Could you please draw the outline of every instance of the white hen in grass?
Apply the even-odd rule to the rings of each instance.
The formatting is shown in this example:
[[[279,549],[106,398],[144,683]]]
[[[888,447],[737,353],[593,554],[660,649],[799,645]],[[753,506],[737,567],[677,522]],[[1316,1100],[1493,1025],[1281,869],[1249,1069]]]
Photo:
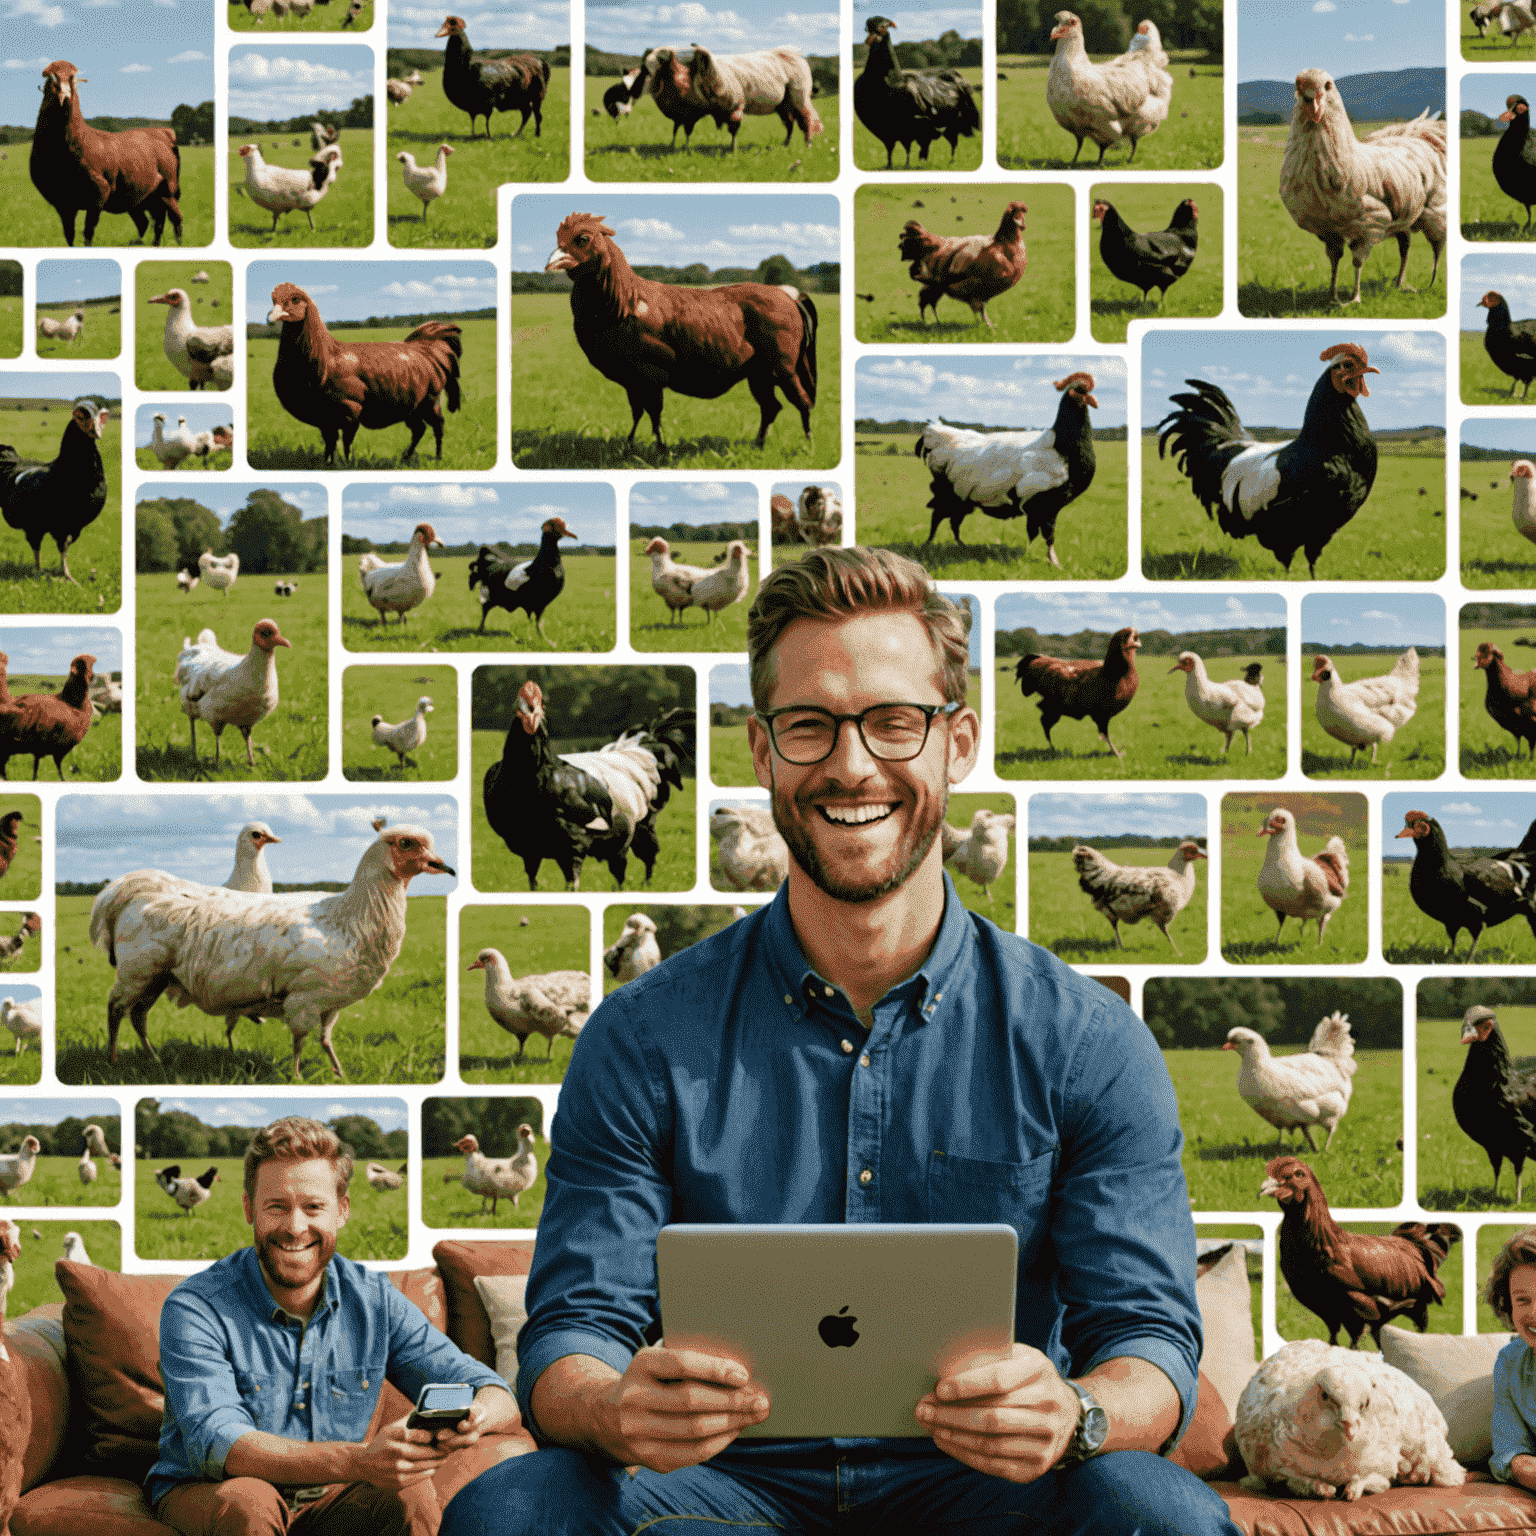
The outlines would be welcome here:
[[[444,144],[439,147],[435,165],[419,166],[410,151],[400,151],[396,158],[402,164],[404,186],[422,202],[422,219],[425,223],[430,202],[446,193],[447,182],[447,159],[454,151],[451,146]]]
[[[1317,1151],[1309,1130],[1313,1124],[1326,1129],[1325,1153],[1352,1097],[1353,1078],[1358,1068],[1347,1015],[1336,1012],[1319,1023],[1305,1052],[1275,1058],[1263,1036],[1241,1025],[1230,1030],[1222,1049],[1240,1052],[1241,1064],[1237,1085],[1240,1096],[1261,1117],[1280,1132],[1277,1149],[1283,1145],[1287,1130],[1300,1130],[1310,1150]]]
[[[430,696],[421,696],[418,701],[414,714],[403,722],[396,724],[388,723],[380,713],[371,718],[371,731],[374,744],[395,752],[401,772],[408,764],[408,753],[418,750],[424,745],[427,735],[426,715],[434,711],[435,707]]]

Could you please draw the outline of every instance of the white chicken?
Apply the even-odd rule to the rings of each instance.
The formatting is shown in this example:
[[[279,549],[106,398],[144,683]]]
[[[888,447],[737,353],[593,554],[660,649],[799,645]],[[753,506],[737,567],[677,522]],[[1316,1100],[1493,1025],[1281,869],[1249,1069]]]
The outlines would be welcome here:
[[[1111,923],[1118,948],[1125,948],[1120,933],[1120,923],[1134,924],[1148,916],[1164,934],[1176,954],[1181,953],[1171,937],[1170,923],[1192,898],[1196,887],[1195,863],[1208,857],[1193,839],[1185,839],[1175,850],[1166,867],[1119,866],[1088,845],[1078,845],[1071,851],[1080,889],[1091,898],[1094,908]]]
[[[984,896],[991,902],[990,887],[999,877],[1006,866],[1009,854],[1008,839],[1015,829],[1016,816],[980,808],[975,812],[968,833],[944,823],[941,828],[943,863],[957,874],[963,874],[981,887]]]
[[[330,145],[314,154],[307,167],[301,170],[268,165],[264,160],[257,144],[242,145],[238,153],[245,159],[245,193],[248,198],[273,216],[271,234],[276,232],[279,216],[298,209],[305,211],[311,232],[315,228],[311,209],[323,198],[334,183],[343,164],[340,145]]]
[[[398,725],[386,722],[381,714],[375,714],[371,721],[371,734],[375,745],[391,750],[397,755],[399,767],[402,773],[408,761],[408,753],[418,750],[424,745],[427,735],[426,715],[434,711],[435,707],[430,696],[422,696],[418,700],[414,715]]]
[[[213,1184],[222,1180],[216,1166],[212,1166],[203,1174],[195,1178],[181,1176],[179,1165],[172,1165],[154,1172],[154,1177],[162,1189],[181,1209],[189,1218],[194,1209],[211,1198]]]
[[[1327,655],[1316,655],[1310,680],[1320,684],[1315,701],[1316,716],[1325,733],[1350,747],[1349,766],[1353,765],[1356,752],[1370,746],[1372,766],[1376,764],[1378,747],[1390,743],[1398,729],[1409,722],[1415,714],[1420,681],[1420,665],[1416,649],[1410,646],[1397,660],[1389,673],[1350,684],[1341,678],[1336,664]]]
[[[519,1149],[513,1156],[501,1159],[487,1158],[479,1151],[477,1137],[468,1133],[455,1143],[455,1149],[465,1154],[465,1167],[461,1177],[463,1187],[482,1198],[482,1212],[488,1198],[491,1203],[491,1213],[494,1218],[498,1199],[509,1197],[515,1210],[519,1195],[532,1188],[537,1179],[538,1165],[534,1150],[534,1132],[525,1122],[517,1127]]]
[[[1510,471],[1512,492],[1512,521],[1516,531],[1529,541],[1536,543],[1536,483],[1536,465],[1528,460],[1520,460],[1513,464]]]
[[[677,623],[683,610],[693,604],[692,591],[695,581],[716,574],[712,569],[678,563],[672,559],[668,540],[659,536],[651,539],[643,551],[651,558],[651,583],[653,590],[669,608],[671,622]]]
[[[447,185],[447,159],[454,151],[451,146],[444,144],[439,147],[435,165],[419,166],[410,151],[399,151],[396,159],[402,164],[404,184],[422,203],[422,220],[425,224],[430,202],[445,194]]]
[[[243,656],[220,649],[214,630],[203,628],[194,644],[180,652],[174,673],[183,712],[189,716],[192,754],[197,757],[195,726],[199,718],[212,727],[215,738],[214,766],[219,764],[219,744],[224,727],[235,725],[245,738],[248,766],[255,767],[250,731],[275,710],[280,700],[274,650],[279,647],[292,648],[274,620],[264,618],[254,627],[250,650]]]
[[[188,594],[198,586],[200,581],[200,576],[193,575],[185,569],[177,571],[176,580],[178,591]]]
[[[36,1158],[41,1149],[41,1144],[37,1137],[29,1134],[23,1140],[17,1153],[0,1155],[0,1197],[8,1200],[13,1193],[28,1182],[33,1175]]]
[[[28,1041],[37,1041],[41,1048],[42,1026],[40,1015],[40,1000],[17,1004],[10,996],[0,1000],[0,1023],[15,1036],[15,1054],[20,1055]]]
[[[513,978],[507,961],[499,949],[484,947],[467,969],[485,972],[485,1006],[493,1021],[518,1039],[518,1050],[514,1062],[521,1062],[528,1038],[535,1032],[543,1034],[547,1041],[546,1059],[552,1056],[553,1038],[578,1036],[590,1012],[591,980],[586,971],[562,970]]]
[[[1299,1129],[1311,1151],[1317,1151],[1309,1130],[1315,1124],[1326,1130],[1325,1153],[1349,1105],[1357,1066],[1347,1015],[1336,1013],[1319,1023],[1307,1051],[1280,1057],[1273,1056],[1266,1040],[1254,1030],[1241,1026],[1231,1029],[1221,1049],[1239,1052],[1241,1063],[1237,1084],[1239,1095],[1260,1117],[1280,1132],[1276,1153],[1283,1147],[1286,1131]]]
[[[1185,702],[1197,718],[1225,735],[1224,757],[1228,754],[1234,735],[1240,731],[1244,736],[1247,753],[1251,754],[1251,732],[1262,722],[1265,705],[1262,689],[1247,681],[1216,682],[1210,679],[1201,656],[1191,651],[1182,651],[1170,672],[1183,670],[1186,674]],[[1249,669],[1250,674],[1256,669],[1262,677],[1262,669],[1253,663]]]
[[[369,551],[359,557],[359,577],[368,600],[378,613],[381,626],[386,623],[388,612],[398,613],[401,626],[405,624],[408,612],[431,598],[437,581],[426,553],[429,547],[444,547],[431,525],[423,521],[414,530],[404,562],[388,564]]]
[[[29,936],[40,932],[41,922],[39,914],[30,912],[23,917],[22,926],[15,935],[0,937],[0,960],[9,959],[21,953]]]
[[[84,1147],[77,1166],[78,1175],[82,1185],[88,1185],[96,1181],[98,1174],[98,1169],[92,1157],[92,1147],[88,1140]]]
[[[1142,20],[1131,38],[1127,53],[1149,52],[1158,66],[1167,69],[1169,61],[1161,42],[1159,29],[1149,20]]]
[[[185,417],[180,418],[182,425],[174,432],[165,431],[166,413],[156,412],[153,417],[153,435],[149,446],[166,469],[175,470],[195,451],[195,436],[185,428]]]
[[[1262,1493],[1269,1482],[1284,1482],[1292,1494],[1350,1501],[1401,1484],[1462,1485],[1467,1475],[1448,1447],[1446,1420],[1428,1392],[1400,1369],[1314,1338],[1287,1343],[1262,1363],[1242,1391],[1235,1414],[1235,1440],[1250,1473],[1241,1480],[1244,1487]]]
[[[719,806],[710,815],[710,834],[718,848],[720,866],[726,889],[738,891],[776,891],[787,876],[789,859],[788,846],[773,824],[771,813],[765,806]]]
[[[205,382],[213,382],[219,388],[228,388],[232,380],[232,373],[220,378],[215,371],[220,360],[232,360],[234,345],[234,327],[230,325],[215,326],[197,325],[193,322],[191,300],[186,290],[173,288],[150,298],[147,302],[168,305],[163,338],[163,352],[173,366],[190,381],[193,390],[200,390]]]
[[[69,1262],[94,1267],[94,1261],[90,1258],[85,1243],[78,1232],[71,1230],[64,1235],[62,1247],[62,1258]]]
[[[1100,145],[1099,166],[1107,148],[1129,137],[1132,162],[1140,139],[1156,131],[1168,117],[1174,81],[1160,45],[1136,48],[1097,66],[1087,57],[1081,20],[1071,12],[1059,11],[1050,38],[1057,43],[1047,80],[1046,101],[1058,123],[1076,138],[1075,164],[1085,137]]]
[[[1331,835],[1316,858],[1306,858],[1300,853],[1294,816],[1289,810],[1278,808],[1272,811],[1256,835],[1271,838],[1256,882],[1262,899],[1277,914],[1277,943],[1287,915],[1297,917],[1303,929],[1307,920],[1317,920],[1319,947],[1326,925],[1345,900],[1349,881],[1349,861],[1346,845],[1338,835]]]
[[[402,1164],[398,1171],[393,1171],[375,1162],[370,1162],[366,1165],[365,1176],[370,1186],[379,1193],[401,1188],[409,1164]]]
[[[386,94],[389,101],[394,104],[402,104],[411,98],[413,88],[402,80],[390,78],[386,82]]]
[[[237,583],[240,563],[238,554],[233,552],[221,557],[214,556],[209,548],[197,558],[202,581],[211,588],[219,591],[227,597],[228,591]]]
[[[715,614],[727,607],[742,601],[747,594],[749,586],[748,548],[742,541],[734,540],[728,544],[726,562],[693,580],[690,592],[691,605],[705,609],[708,622],[712,623]]]
[[[656,936],[657,926],[653,919],[642,913],[631,913],[616,942],[605,951],[603,958],[605,967],[623,986],[661,963],[662,957]]]

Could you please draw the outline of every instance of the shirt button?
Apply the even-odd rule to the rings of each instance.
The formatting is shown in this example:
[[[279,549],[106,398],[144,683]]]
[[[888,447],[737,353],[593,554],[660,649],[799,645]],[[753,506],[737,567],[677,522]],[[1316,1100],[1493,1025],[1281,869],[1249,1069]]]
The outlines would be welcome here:
[[[860,1172],[858,1177],[861,1185],[867,1185],[872,1181],[873,1177],[872,1171],[866,1168]]]
[[[793,998],[791,994],[784,994],[784,1003],[788,1005],[793,1005]]]
[[[846,1054],[851,1054],[854,1048],[853,1044],[849,1039],[844,1039],[840,1042],[842,1051]]]
[[[866,1053],[860,1056],[859,1061],[859,1065],[866,1068],[870,1066],[870,1056]]]

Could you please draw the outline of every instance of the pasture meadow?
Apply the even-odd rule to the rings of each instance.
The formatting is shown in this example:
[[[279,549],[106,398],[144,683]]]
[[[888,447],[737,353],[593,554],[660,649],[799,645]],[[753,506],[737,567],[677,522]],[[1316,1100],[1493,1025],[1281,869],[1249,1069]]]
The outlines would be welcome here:
[[[67,319],[80,309],[85,311],[84,325],[71,343],[59,337],[45,337],[39,331],[35,338],[37,357],[66,361],[114,359],[121,351],[121,297],[112,297],[87,301],[83,303],[60,301],[36,304],[36,318]],[[21,348],[20,336],[21,324],[18,311],[16,350],[8,355],[19,355]]]
[[[1526,407],[1527,403],[1528,384],[1505,373],[1493,361],[1486,350],[1486,330],[1459,331],[1460,398],[1464,404],[1482,406]]]
[[[0,295],[0,358],[14,358],[20,356],[23,348],[24,322],[25,308],[23,294],[19,292],[12,295]],[[74,305],[67,312],[74,313]]]
[[[0,794],[0,818],[13,811],[22,813],[22,821],[16,826],[17,848],[7,868],[0,876],[0,899],[9,902],[33,901],[41,895],[42,865],[42,818],[40,797],[35,794],[19,793]]]
[[[349,20],[350,6],[341,0],[322,0],[302,15],[295,9],[281,16],[270,10],[260,15],[252,14],[247,0],[229,0],[227,11],[228,27],[235,32],[255,32],[258,36],[276,33],[326,33],[340,30]],[[356,19],[346,30],[361,33],[371,29],[374,19],[374,0],[364,0]]]
[[[156,261],[140,263],[135,270],[133,300],[134,376],[137,389],[154,392],[189,392],[190,383],[165,354],[164,337],[170,306],[149,303],[151,298],[179,287],[190,296],[193,322],[201,326],[234,325],[232,265],[226,261]],[[210,385],[198,393],[213,395],[222,393]],[[196,273],[207,272],[207,283],[195,282]],[[158,461],[151,457],[147,468],[159,469]],[[240,355],[237,336],[235,358]]]
[[[1528,644],[1536,626],[1516,627],[1506,628],[1461,627],[1456,631],[1454,661],[1459,678],[1459,760],[1461,772],[1470,779],[1532,779],[1536,774],[1531,748],[1494,721],[1486,707],[1490,670],[1476,668],[1473,660],[1480,644],[1487,643],[1502,650],[1506,664],[1517,673],[1528,672],[1533,664],[1527,647],[1519,645],[1523,638]]]
[[[374,130],[342,127],[335,142],[342,152],[342,163],[334,181],[317,204],[309,210],[295,209],[275,215],[253,200],[247,190],[247,160],[238,153],[244,144],[256,143],[266,165],[307,171],[314,148],[310,134],[277,136],[230,134],[226,154],[230,244],[241,249],[365,247],[373,242]]]
[[[35,934],[30,934],[19,952],[0,958],[0,975],[7,974],[21,975],[39,972],[42,964],[42,949],[45,936],[41,931]],[[11,937],[21,930],[27,913],[19,908],[0,911],[0,934]],[[4,1052],[0,1049],[0,1068],[4,1065]]]
[[[354,666],[345,668],[342,679],[342,774],[354,782],[423,782],[452,780],[457,772],[458,705],[456,672],[450,667]],[[386,724],[400,724],[413,719],[419,697],[431,697],[433,709],[426,717],[427,736],[424,744],[408,753],[406,763],[390,748],[377,745],[372,737],[372,718],[382,713]]]
[[[39,1156],[35,1159],[33,1176],[11,1196],[8,1202],[0,1201],[0,1215],[4,1215],[4,1204],[41,1207],[105,1207],[118,1205],[123,1192],[123,1174],[106,1159],[98,1156],[93,1159],[98,1172],[94,1182],[85,1183],[79,1178],[79,1156]]]
[[[915,172],[921,174],[975,171],[981,169],[987,108],[984,96],[983,70],[979,67],[960,68],[955,71],[970,84],[982,124],[968,136],[959,138],[952,157],[950,142],[941,138],[934,141],[925,152],[915,146],[904,152],[906,159],[899,161],[888,155],[885,147],[858,116],[853,107],[853,82],[863,68],[861,64],[847,73],[849,106],[854,118],[853,143],[854,168],[861,172]]]
[[[1207,913],[1210,865],[1197,860],[1195,891],[1188,904],[1170,923],[1171,941],[1150,918],[1134,923],[1121,922],[1119,943],[1110,922],[1095,909],[1090,898],[1081,888],[1071,852],[1029,850],[1029,938],[1071,964],[1122,964],[1195,965],[1205,960],[1207,952]],[[1099,850],[1110,862],[1129,868],[1166,867],[1175,849],[1170,847],[1106,847]],[[1094,847],[1095,837],[1085,833],[1083,843]]]
[[[686,609],[675,614],[651,587],[651,560],[644,550],[649,538],[630,539],[630,583],[631,645],[639,651],[746,652],[747,614],[758,590],[758,556],[755,540],[748,541],[748,589],[740,600],[717,611]],[[721,542],[669,542],[671,556],[676,563],[710,569],[723,549]]]
[[[1445,726],[1446,658],[1420,652],[1420,686],[1414,718],[1396,730],[1391,742],[1379,745],[1374,766],[1368,748],[1352,754],[1347,745],[1327,734],[1316,716],[1320,685],[1309,681],[1316,648],[1308,645],[1302,657],[1302,771],[1308,778],[1377,781],[1439,778],[1445,771]],[[1340,658],[1334,657],[1336,678],[1353,685],[1390,671],[1403,652],[1389,649],[1378,653],[1352,652]]]
[[[711,726],[709,730],[709,772],[711,783],[721,787],[742,787],[753,789],[758,788],[745,722],[737,725],[725,726]]]
[[[14,1265],[15,1284],[7,1296],[7,1310],[13,1318],[20,1318],[37,1305],[62,1304],[65,1299],[56,1279],[54,1264],[63,1254],[63,1240],[67,1232],[75,1232],[83,1241],[92,1262],[97,1268],[121,1272],[122,1234],[119,1222],[107,1220],[45,1220],[25,1219],[19,1221],[23,1253]]]
[[[1460,42],[1461,56],[1465,61],[1486,64],[1524,62],[1530,56],[1523,45],[1528,39],[1525,33],[1505,37],[1495,18],[1487,28],[1486,35],[1480,36],[1471,16],[1472,6],[1460,8]]]
[[[1088,207],[1100,199],[1110,202],[1124,221],[1137,233],[1166,230],[1184,199],[1196,201],[1198,250],[1190,269],[1160,298],[1142,292],[1112,276],[1101,255],[1102,225],[1092,221],[1088,224],[1091,328],[1094,341],[1105,343],[1127,342],[1129,322],[1140,319],[1154,320],[1218,316],[1223,308],[1224,232],[1224,191],[1218,184],[1204,183],[1142,185],[1123,183],[1098,183],[1089,188]]]
[[[1536,226],[1526,231],[1527,210],[1500,189],[1493,174],[1492,157],[1499,141],[1497,136],[1463,138],[1459,140],[1460,174],[1460,227],[1463,238],[1470,241],[1527,242],[1536,240]]]
[[[495,1214],[483,1198],[463,1188],[461,1179],[466,1160],[460,1156],[422,1160],[422,1220],[428,1228],[533,1230],[538,1225],[546,1193],[546,1168],[550,1147],[548,1140],[536,1135],[533,1147],[539,1170],[534,1186],[518,1195],[516,1205],[509,1196],[498,1199]],[[508,1157],[516,1151],[515,1145],[504,1148],[481,1149],[487,1156]]]
[[[1520,455],[1512,451],[1506,460],[1467,460],[1459,464],[1460,548],[1460,570],[1462,585],[1470,589],[1529,590],[1536,585],[1536,547],[1521,536],[1511,524],[1512,498],[1509,468]]]

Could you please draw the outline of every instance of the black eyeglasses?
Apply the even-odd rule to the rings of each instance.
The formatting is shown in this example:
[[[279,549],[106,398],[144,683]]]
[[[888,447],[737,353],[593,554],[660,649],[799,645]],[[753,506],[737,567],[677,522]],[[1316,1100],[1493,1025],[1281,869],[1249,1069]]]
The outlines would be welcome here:
[[[958,701],[939,705],[891,702],[874,705],[856,714],[839,714],[814,706],[790,706],[780,709],[754,712],[767,729],[772,745],[783,760],[802,767],[824,761],[833,751],[843,722],[854,722],[865,748],[873,757],[886,761],[908,761],[923,752],[935,716],[947,717],[964,706]]]

